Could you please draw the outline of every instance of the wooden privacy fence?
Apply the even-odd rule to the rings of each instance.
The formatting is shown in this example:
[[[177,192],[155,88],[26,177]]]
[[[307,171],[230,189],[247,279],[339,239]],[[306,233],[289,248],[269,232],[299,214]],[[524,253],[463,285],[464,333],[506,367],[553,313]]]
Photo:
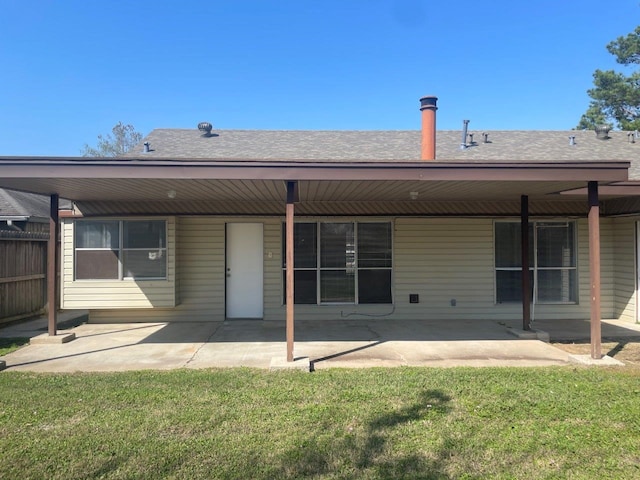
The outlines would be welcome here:
[[[30,232],[4,231],[0,230],[0,323],[4,323],[29,316],[43,311],[47,302],[46,296],[47,292],[46,273],[47,248],[48,232]]]

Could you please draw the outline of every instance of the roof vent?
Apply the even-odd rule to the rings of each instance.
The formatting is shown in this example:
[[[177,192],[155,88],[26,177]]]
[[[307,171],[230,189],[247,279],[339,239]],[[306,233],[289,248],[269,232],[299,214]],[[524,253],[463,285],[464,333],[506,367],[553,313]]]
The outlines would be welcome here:
[[[483,141],[483,143],[488,144],[486,143],[491,143],[488,139],[489,133],[482,133]]]
[[[147,142],[144,142],[143,147],[144,145],[143,152],[144,153],[149,153],[150,151],[150,144],[147,140]]]
[[[609,138],[608,134],[610,130],[611,129],[609,125],[597,125],[595,128],[596,135],[598,139],[605,140]]]
[[[467,141],[467,136],[469,120],[463,120],[462,143],[461,141],[460,148],[461,150],[467,149],[468,146]]]
[[[629,144],[630,143],[635,143],[635,141],[636,137],[635,132],[629,132],[627,135]]]
[[[213,127],[212,126],[209,122],[200,122],[198,125],[198,130],[203,133],[202,137],[210,137],[212,136],[211,132]]]
[[[575,137],[576,139],[575,135],[571,135],[573,136],[569,136],[569,145],[571,146],[575,146],[576,144]]]

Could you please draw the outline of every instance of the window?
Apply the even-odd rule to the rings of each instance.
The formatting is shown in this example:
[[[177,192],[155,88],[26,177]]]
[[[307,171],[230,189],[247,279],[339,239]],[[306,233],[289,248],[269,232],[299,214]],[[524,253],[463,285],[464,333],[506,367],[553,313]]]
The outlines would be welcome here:
[[[575,303],[577,299],[577,277],[575,235],[575,222],[530,222],[529,227],[529,270],[531,290],[531,298],[540,303]],[[521,235],[519,222],[495,222],[496,303],[501,303],[522,301],[521,281],[522,277],[521,266]]]
[[[382,223],[324,222],[320,223],[294,223],[294,303],[299,304],[316,304],[349,303],[361,304],[392,303],[391,290],[392,255],[391,234],[391,223]],[[286,267],[285,227],[283,224],[283,272]],[[286,302],[286,277],[283,273],[284,300]]]
[[[79,280],[84,279],[120,279],[124,278],[143,279],[159,279],[166,278],[167,263],[166,232],[166,222],[162,220],[127,220],[123,221],[111,220],[100,221],[96,220],[78,220],[75,225],[75,278]]]

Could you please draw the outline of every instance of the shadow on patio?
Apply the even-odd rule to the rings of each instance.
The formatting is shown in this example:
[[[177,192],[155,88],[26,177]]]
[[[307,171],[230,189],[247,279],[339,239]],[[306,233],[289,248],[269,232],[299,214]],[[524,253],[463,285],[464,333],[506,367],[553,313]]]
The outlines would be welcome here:
[[[299,321],[295,322],[295,342],[340,342],[435,341],[504,340],[509,340],[514,338],[506,329],[504,324],[489,320],[387,320],[376,319],[351,320]],[[285,340],[285,321],[239,320],[228,320],[224,322],[211,323],[203,322],[184,322],[169,323],[142,339],[141,343],[223,342],[281,342]]]

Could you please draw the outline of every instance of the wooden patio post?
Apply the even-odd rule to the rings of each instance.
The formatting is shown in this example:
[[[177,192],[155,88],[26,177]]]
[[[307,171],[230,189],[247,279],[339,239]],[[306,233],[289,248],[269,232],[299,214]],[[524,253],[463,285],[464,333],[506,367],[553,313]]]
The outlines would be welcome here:
[[[529,221],[529,204],[527,195],[521,195],[521,245],[522,299],[523,323],[523,330],[530,330],[530,322],[531,324],[530,312],[531,294],[529,272]]]
[[[602,358],[601,351],[601,292],[600,273],[601,269],[600,248],[599,200],[598,193],[598,183],[595,181],[588,181],[588,197],[589,211],[588,215],[589,233],[590,290],[591,296],[590,314],[591,338],[591,356],[594,360]]]
[[[294,362],[293,352],[294,344],[294,239],[294,204],[297,194],[297,182],[287,181],[286,225],[286,325],[287,362]]]
[[[49,239],[48,241],[47,260],[47,290],[48,312],[48,332],[49,336],[53,336],[57,335],[57,306],[58,308],[57,290],[58,252],[57,252],[59,225],[59,218],[58,214],[59,206],[59,198],[57,194],[51,194],[50,199]]]

